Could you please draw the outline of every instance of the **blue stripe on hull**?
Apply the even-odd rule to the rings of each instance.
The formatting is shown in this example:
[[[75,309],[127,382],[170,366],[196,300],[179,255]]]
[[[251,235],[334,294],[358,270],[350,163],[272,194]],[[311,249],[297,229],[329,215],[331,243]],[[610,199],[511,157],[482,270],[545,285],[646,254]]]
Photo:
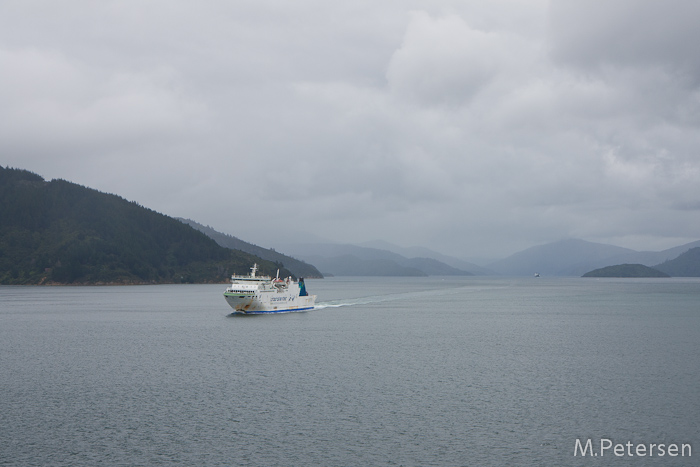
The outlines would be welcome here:
[[[263,314],[282,313],[295,312],[312,310],[315,307],[311,306],[313,307],[301,308],[290,309],[278,310],[273,310],[265,311],[267,310],[247,311],[235,311],[231,314],[244,314],[248,315],[253,314]]]

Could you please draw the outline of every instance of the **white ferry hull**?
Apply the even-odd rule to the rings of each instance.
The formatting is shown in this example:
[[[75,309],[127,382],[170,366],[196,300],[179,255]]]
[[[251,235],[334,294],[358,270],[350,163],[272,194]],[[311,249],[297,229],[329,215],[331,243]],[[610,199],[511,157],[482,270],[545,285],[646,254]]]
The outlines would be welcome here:
[[[224,297],[235,313],[250,314],[291,312],[309,310],[314,308],[316,296],[307,294],[303,278],[296,281],[290,277],[286,279],[274,278],[267,276],[256,276],[257,264],[251,268],[251,274],[247,276],[233,275],[231,284],[224,293]]]
[[[315,304],[316,295],[312,295],[303,297],[272,297],[255,298],[248,296],[244,296],[233,294],[226,292],[224,296],[227,302],[233,309],[235,313],[249,314],[293,312],[310,310],[314,308]],[[268,298],[268,300],[263,299]]]

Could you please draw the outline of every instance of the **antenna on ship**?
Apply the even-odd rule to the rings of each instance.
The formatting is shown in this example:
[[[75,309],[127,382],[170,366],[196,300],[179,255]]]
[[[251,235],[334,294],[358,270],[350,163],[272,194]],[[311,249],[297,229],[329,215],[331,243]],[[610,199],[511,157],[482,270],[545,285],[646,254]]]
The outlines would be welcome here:
[[[251,276],[252,278],[256,277],[256,274],[258,267],[257,263],[254,263],[254,265],[251,269]]]

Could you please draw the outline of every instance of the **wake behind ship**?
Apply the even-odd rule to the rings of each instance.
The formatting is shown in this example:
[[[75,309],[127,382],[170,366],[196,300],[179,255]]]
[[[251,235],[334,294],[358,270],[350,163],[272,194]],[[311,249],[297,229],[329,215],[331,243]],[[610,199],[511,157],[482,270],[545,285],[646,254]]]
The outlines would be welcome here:
[[[303,277],[296,281],[289,277],[285,279],[279,279],[279,269],[274,279],[269,276],[257,276],[258,265],[254,264],[249,275],[245,276],[239,275],[233,275],[231,279],[232,283],[224,292],[224,296],[228,304],[234,309],[234,313],[250,314],[288,312],[309,310],[314,308],[316,296],[307,293]]]

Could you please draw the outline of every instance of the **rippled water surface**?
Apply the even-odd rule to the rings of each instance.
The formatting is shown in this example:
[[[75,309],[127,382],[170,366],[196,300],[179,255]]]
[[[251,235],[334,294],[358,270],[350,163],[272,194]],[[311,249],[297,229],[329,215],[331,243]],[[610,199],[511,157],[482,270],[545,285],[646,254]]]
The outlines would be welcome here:
[[[222,295],[225,285],[187,285],[124,287],[0,287],[0,466],[182,465],[320,466],[601,465],[601,459],[573,457],[575,440],[608,438],[620,443],[690,443],[695,450],[691,458],[617,458],[611,453],[603,461],[652,465],[700,465],[700,281],[695,279],[633,280],[562,278],[331,278],[306,281],[309,291],[318,295],[318,307],[311,312],[232,317]]]

